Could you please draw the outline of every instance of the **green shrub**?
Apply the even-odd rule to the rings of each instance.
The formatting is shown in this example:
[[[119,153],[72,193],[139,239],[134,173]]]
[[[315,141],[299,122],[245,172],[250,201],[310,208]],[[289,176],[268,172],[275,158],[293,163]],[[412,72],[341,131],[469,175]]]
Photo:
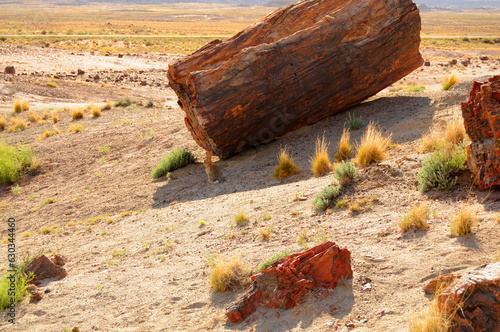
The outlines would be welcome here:
[[[349,112],[347,123],[350,130],[357,130],[361,128],[364,124],[364,123],[361,117],[357,118],[355,117],[350,113]]]
[[[24,259],[22,263],[17,266],[14,273],[8,272],[1,277],[0,282],[0,312],[10,307],[11,300],[11,296],[9,295],[9,291],[12,279],[7,278],[14,274],[15,286],[15,294],[14,296],[15,302],[19,302],[24,298],[27,293],[26,287],[32,278],[31,276],[27,276],[24,272],[24,270],[31,261],[33,257],[28,257]]]
[[[274,255],[273,256],[262,263],[260,264],[258,268],[259,272],[261,272],[266,269],[275,262],[281,259],[290,255],[291,253],[287,251],[286,252],[278,253]]]
[[[196,157],[192,153],[182,148],[173,149],[169,154],[165,155],[155,169],[151,173],[152,178],[158,178],[170,172],[183,167],[187,165],[196,161]]]
[[[457,178],[455,174],[464,168],[467,158],[465,152],[464,144],[457,146],[448,146],[440,150],[436,151],[424,161],[421,168],[416,176],[419,189],[424,192],[434,188],[441,190],[451,188],[456,184]]]
[[[339,196],[340,192],[340,186],[332,186],[334,185],[326,187],[322,192],[321,192],[317,194],[315,199],[313,200],[313,204],[317,209],[322,211],[326,210],[333,200]]]
[[[336,167],[334,176],[341,184],[345,184],[354,179],[358,176],[358,172],[356,167],[354,163],[352,162],[347,162],[343,161],[340,165]]]
[[[120,101],[115,102],[114,107],[127,107],[133,104],[137,104],[135,103],[137,102],[129,98],[125,98],[127,99],[118,100]]]
[[[32,164],[34,157],[32,150],[29,147],[21,145],[14,146],[8,145],[4,142],[0,142],[0,183],[7,184],[13,183],[19,179],[24,173],[28,171]]]

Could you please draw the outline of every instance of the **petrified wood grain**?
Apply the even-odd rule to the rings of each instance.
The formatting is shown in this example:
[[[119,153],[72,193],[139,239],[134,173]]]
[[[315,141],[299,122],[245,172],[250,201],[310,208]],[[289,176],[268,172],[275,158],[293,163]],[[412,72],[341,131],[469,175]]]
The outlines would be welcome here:
[[[186,125],[199,145],[223,158],[254,145],[269,141],[286,133],[318,121],[359,103],[400,79],[422,65],[423,60],[419,52],[420,36],[420,16],[416,5],[410,0],[362,0],[356,1],[334,0],[307,0],[280,8],[226,41],[213,41],[194,53],[169,66],[168,75],[170,85],[179,96],[179,103],[186,114]]]
[[[288,309],[294,307],[301,299],[304,294],[317,287],[335,288],[340,278],[345,278],[349,279],[353,276],[350,263],[350,252],[329,241],[303,252],[288,256],[277,261],[260,273],[251,277],[253,282],[247,292],[227,308],[226,315],[232,323],[241,322],[255,311],[257,307],[263,306]]]

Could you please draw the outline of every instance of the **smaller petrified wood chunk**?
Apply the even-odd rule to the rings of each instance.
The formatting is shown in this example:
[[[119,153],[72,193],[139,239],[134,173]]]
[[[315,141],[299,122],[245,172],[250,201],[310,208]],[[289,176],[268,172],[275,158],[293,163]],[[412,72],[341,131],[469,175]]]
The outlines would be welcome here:
[[[461,275],[453,274],[442,274],[444,275],[440,275],[437,277],[432,279],[425,285],[423,289],[426,294],[433,294],[449,286],[452,282],[461,277]]]
[[[25,268],[25,273],[29,275],[32,273],[33,277],[32,282],[36,282],[48,278],[54,278],[61,279],[67,275],[67,271],[63,268],[56,265],[48,258],[44,255],[40,256],[40,257],[33,259],[29,265]]]
[[[478,331],[485,332],[500,331],[500,302],[499,298],[500,290],[500,263],[494,263],[479,267],[457,279],[439,294],[437,298],[438,302],[440,308],[454,314],[452,323],[454,332]]]
[[[500,185],[500,76],[493,76],[486,82],[474,82],[470,92],[469,99],[461,104],[466,131],[472,142],[466,147],[468,163],[469,168],[477,180],[479,189],[484,190],[493,186]]]
[[[277,261],[260,273],[251,277],[252,283],[247,292],[227,308],[226,314],[230,321],[234,323],[241,322],[253,313],[260,306],[289,309],[295,306],[307,292],[318,287],[335,288],[340,278],[351,279],[353,276],[350,263],[350,252],[346,249],[340,248],[334,243],[329,241],[303,252],[291,255]]]

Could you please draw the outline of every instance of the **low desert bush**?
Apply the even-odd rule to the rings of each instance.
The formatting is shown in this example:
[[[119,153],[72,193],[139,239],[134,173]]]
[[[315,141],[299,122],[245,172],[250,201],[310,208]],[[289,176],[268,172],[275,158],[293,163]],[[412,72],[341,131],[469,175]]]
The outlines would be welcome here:
[[[86,129],[85,128],[83,125],[79,124],[70,124],[70,125],[66,131],[67,132],[73,132],[77,133],[82,131]]]
[[[378,127],[374,123],[370,123],[366,129],[366,130],[357,149],[357,153],[354,160],[359,166],[364,167],[368,166],[372,162],[376,162],[384,160],[386,157],[386,151],[392,142],[391,137],[384,137]]]
[[[102,106],[95,105],[91,105],[90,107],[92,115],[92,116],[97,117],[101,116],[102,112]]]
[[[421,203],[412,207],[410,211],[405,214],[399,222],[400,229],[404,232],[406,232],[412,228],[424,228],[426,229],[430,227],[427,221],[430,215],[429,205],[425,203]]]
[[[274,255],[259,265],[258,269],[260,273],[261,272],[266,269],[275,262],[281,259],[290,255],[291,253],[287,251],[286,252],[278,253]]]
[[[354,163],[352,162],[348,162],[342,161],[342,163],[336,167],[334,177],[342,184],[340,185],[345,185],[358,176],[358,172],[356,167]]]
[[[11,306],[11,301],[18,302],[22,300],[28,293],[26,289],[33,276],[27,275],[24,271],[25,269],[31,261],[33,257],[27,256],[14,270],[14,272],[9,271],[2,276],[0,282],[0,311],[3,311]],[[12,281],[14,281],[15,287],[14,296],[11,296],[10,291]]]
[[[6,118],[2,116],[0,116],[0,131],[4,130],[6,126],[6,122],[7,122]]]
[[[421,92],[425,90],[426,89],[425,86],[419,85],[415,83],[411,83],[407,86],[403,87],[403,91],[408,92]]]
[[[229,260],[219,257],[215,258],[209,258],[210,273],[209,280],[212,287],[215,292],[224,292],[245,284],[245,280],[248,275],[248,271],[241,262],[240,258],[234,257]]]
[[[340,186],[336,186],[332,185],[327,187],[322,191],[316,195],[315,199],[313,200],[313,204],[318,210],[323,211],[327,209],[330,205],[340,194]]]
[[[246,215],[243,211],[241,211],[234,217],[236,225],[240,226],[244,226],[250,219],[250,217]]]
[[[467,159],[464,146],[462,144],[457,146],[448,145],[443,148],[432,153],[423,163],[421,168],[417,174],[416,177],[419,189],[424,192],[434,188],[441,190],[451,188],[456,184],[457,178],[455,174],[464,168]]]
[[[85,115],[85,108],[79,107],[78,107],[71,110],[71,115],[73,120],[82,119]]]
[[[16,99],[13,104],[13,108],[14,112],[18,113],[29,110],[30,107],[28,101],[27,101],[23,99]]]
[[[35,159],[31,148],[21,145],[14,146],[12,145],[8,145],[4,142],[0,142],[0,183],[7,184],[13,183],[17,180],[32,167]]]
[[[262,241],[269,241],[270,237],[271,239],[271,234],[273,230],[273,226],[268,226],[259,230],[259,236]]]
[[[350,158],[352,153],[352,147],[350,143],[350,132],[348,129],[344,128],[339,142],[338,149],[336,156],[336,161],[341,161],[346,160]]]
[[[328,145],[325,140],[324,136],[320,141],[319,136],[316,141],[315,154],[311,161],[311,166],[312,164],[311,170],[315,176],[320,176],[324,174],[329,171],[331,167],[329,158],[328,153]]]
[[[11,117],[10,119],[10,123],[8,129],[8,131],[9,133],[18,132],[22,131],[26,129],[28,125],[22,118],[15,117]]]
[[[173,150],[162,158],[160,162],[156,167],[151,173],[152,178],[158,178],[170,172],[180,168],[184,167],[189,164],[196,162],[196,158],[191,152],[186,150],[182,148],[173,149]]]
[[[129,98],[125,98],[127,99],[118,100],[120,101],[115,102],[114,107],[127,107],[133,104],[137,104],[135,103],[137,102]]]
[[[458,72],[454,71],[450,74],[445,76],[441,85],[443,90],[447,90],[457,83],[460,82],[460,78]]]
[[[273,174],[275,179],[280,180],[284,179],[300,172],[300,168],[296,165],[294,161],[290,156],[288,151],[286,148],[282,148],[278,156],[278,164],[275,169]]]
[[[364,123],[361,117],[357,118],[350,113],[349,112],[347,123],[350,130],[357,130],[361,128],[364,124]]]
[[[41,140],[61,133],[61,131],[54,125],[52,130],[50,130],[46,129],[44,133],[36,138],[36,140]]]
[[[459,209],[459,214],[452,218],[451,225],[451,233],[461,236],[462,235],[466,235],[470,233],[473,226],[477,224],[477,215],[474,213],[469,205],[465,205]]]

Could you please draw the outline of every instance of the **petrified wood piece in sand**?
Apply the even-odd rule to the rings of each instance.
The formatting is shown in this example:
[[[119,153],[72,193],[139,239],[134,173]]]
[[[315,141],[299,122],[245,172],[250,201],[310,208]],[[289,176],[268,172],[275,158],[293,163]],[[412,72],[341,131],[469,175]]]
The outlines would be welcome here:
[[[44,255],[40,256],[40,257],[33,259],[30,263],[25,269],[25,273],[28,275],[33,274],[32,282],[37,282],[44,279],[49,278],[54,278],[61,279],[67,275],[67,271],[63,268],[56,265],[48,258]]]
[[[499,298],[500,290],[500,263],[494,263],[479,267],[457,279],[452,283],[438,295],[438,303],[440,308],[454,314],[452,324],[452,331],[458,332],[475,331],[487,332],[500,331],[500,302]]]
[[[334,0],[306,0],[280,8],[226,41],[215,40],[192,54],[170,65],[168,75],[170,85],[178,95],[180,105],[186,113],[185,123],[199,145],[223,158],[257,144],[267,142],[286,133],[316,122],[357,104],[407,75],[424,63],[419,51],[421,22],[417,6],[410,0],[362,0],[356,1]]]
[[[493,76],[486,82],[474,82],[468,100],[462,103],[462,113],[464,120],[466,132],[472,141],[466,148],[468,164],[469,168],[477,182],[480,190],[484,190],[493,186],[500,185],[500,76]]]
[[[329,241],[303,252],[291,255],[277,261],[260,273],[251,277],[253,281],[247,292],[227,308],[226,314],[230,321],[234,323],[241,322],[255,311],[257,307],[263,306],[288,309],[294,307],[304,294],[317,287],[335,288],[340,278],[345,278],[349,279],[353,276],[350,263],[350,252],[346,249],[339,248],[335,243]]]

